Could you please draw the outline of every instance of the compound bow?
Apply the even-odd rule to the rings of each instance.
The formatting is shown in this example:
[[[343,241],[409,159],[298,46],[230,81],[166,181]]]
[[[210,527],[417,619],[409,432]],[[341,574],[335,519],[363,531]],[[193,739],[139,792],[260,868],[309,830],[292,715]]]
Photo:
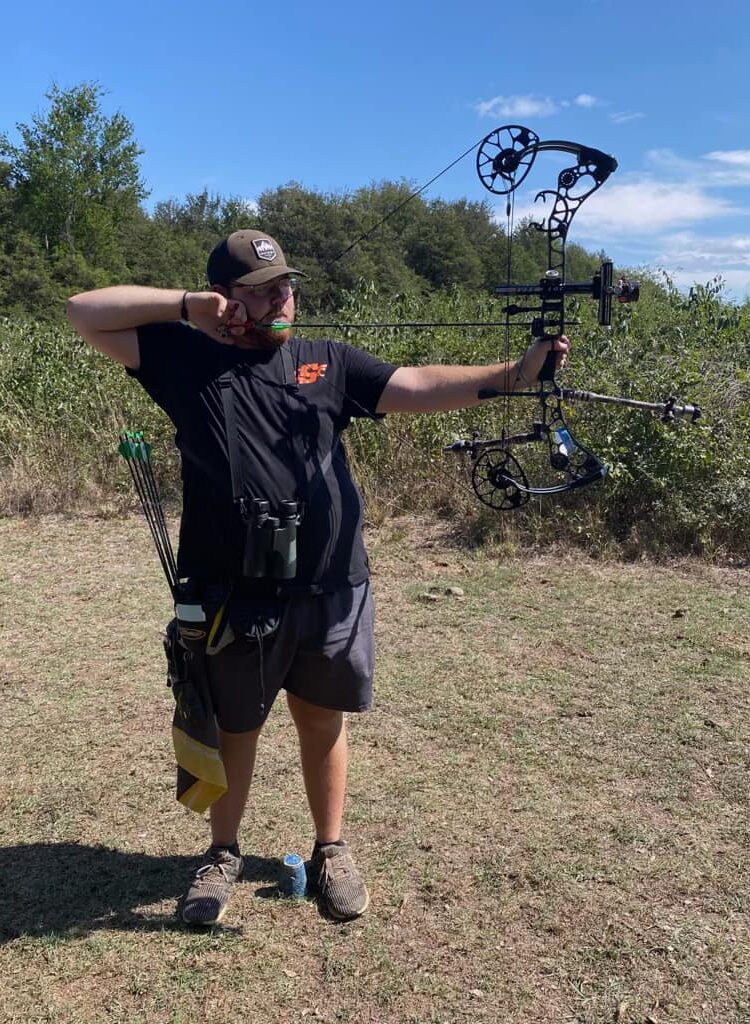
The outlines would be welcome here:
[[[618,167],[615,158],[598,150],[564,140],[542,141],[536,133],[521,125],[508,125],[492,131],[479,145],[475,166],[482,183],[491,193],[508,196],[507,213],[510,222],[511,195],[528,176],[538,153],[551,151],[572,155],[576,162],[559,173],[556,190],[546,189],[536,194],[535,201],[553,200],[548,216],[533,226],[547,235],[547,272],[536,284],[506,284],[495,287],[495,295],[533,297],[539,305],[506,305],[506,348],[511,316],[534,314],[530,324],[532,339],[551,342],[566,331],[565,302],[566,295],[588,295],[598,301],[598,322],[605,327],[611,323],[612,300],[630,303],[639,299],[639,284],[624,280],[613,283],[613,262],[605,260],[590,282],[567,282],[565,247],[570,223],[581,204],[601,186]],[[673,397],[662,403],[651,403],[562,387],[555,381],[555,354],[551,350],[539,375],[539,389],[503,391],[487,389],[480,392],[478,398],[536,398],[540,405],[540,414],[527,431],[514,434],[509,431],[510,409],[506,402],[506,417],[500,438],[482,439],[476,434],[469,440],[459,440],[443,449],[452,452],[468,452],[472,461],[472,486],[479,500],[497,511],[516,509],[534,496],[564,493],[603,479],[609,467],[573,435],[563,413],[563,402],[583,401],[616,404],[656,413],[667,423],[681,416],[695,422],[701,414],[697,405],[679,405]],[[556,483],[533,487],[512,450],[524,444],[546,444],[549,467],[562,478]],[[523,380],[523,360],[518,375]]]

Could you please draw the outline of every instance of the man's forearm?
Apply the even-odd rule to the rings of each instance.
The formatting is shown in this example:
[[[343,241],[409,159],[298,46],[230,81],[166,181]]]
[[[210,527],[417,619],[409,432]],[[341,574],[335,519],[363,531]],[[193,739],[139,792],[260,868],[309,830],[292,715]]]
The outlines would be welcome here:
[[[554,353],[555,369],[563,367],[571,344],[564,335],[553,339],[545,337],[531,344],[519,360],[482,366],[460,365],[436,365],[421,367],[400,367],[393,373],[382,394],[377,409],[377,413],[400,412],[439,412],[474,406],[480,403],[479,392],[492,390],[501,393],[522,390],[538,390],[540,377],[550,352]]]
[[[394,373],[384,391],[377,412],[429,412],[446,411],[474,406],[480,403],[479,392],[485,389],[508,391],[523,384],[517,380],[520,361],[477,366],[461,365],[433,365],[417,367],[401,367]]]
[[[500,391],[510,390],[513,386],[515,363],[499,363],[480,366],[450,366],[436,365],[423,368],[426,397],[434,405],[424,411],[432,411],[464,408],[480,404],[479,392],[484,389],[494,389]]]
[[[149,323],[180,319],[184,290],[166,289],[129,285],[109,287],[75,295],[69,299],[67,309],[69,318],[74,325],[101,331],[115,331],[133,328]]]

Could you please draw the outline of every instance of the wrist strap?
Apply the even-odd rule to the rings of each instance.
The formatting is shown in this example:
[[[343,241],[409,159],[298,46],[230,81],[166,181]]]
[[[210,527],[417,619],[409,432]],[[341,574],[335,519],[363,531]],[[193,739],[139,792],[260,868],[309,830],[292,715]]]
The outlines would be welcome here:
[[[180,316],[181,320],[188,322],[189,318],[186,303],[186,299],[189,292],[185,291],[182,296]]]

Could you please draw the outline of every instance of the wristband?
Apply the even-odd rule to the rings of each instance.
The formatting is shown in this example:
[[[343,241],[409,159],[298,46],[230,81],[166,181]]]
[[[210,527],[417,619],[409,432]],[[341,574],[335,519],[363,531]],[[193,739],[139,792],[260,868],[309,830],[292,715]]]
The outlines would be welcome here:
[[[185,291],[182,296],[180,316],[181,320],[185,321],[189,321],[188,311],[187,310],[186,299],[189,292]]]

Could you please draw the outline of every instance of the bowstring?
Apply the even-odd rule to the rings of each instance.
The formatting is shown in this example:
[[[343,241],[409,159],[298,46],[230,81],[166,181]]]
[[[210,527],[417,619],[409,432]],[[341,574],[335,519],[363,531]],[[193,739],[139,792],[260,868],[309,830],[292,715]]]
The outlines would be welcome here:
[[[420,195],[435,182],[480,145],[483,140],[479,140],[456,158],[427,182],[416,190],[390,210],[379,220],[334,257],[323,265],[327,267],[331,266],[350,252],[361,242],[365,240],[414,199]]]
[[[506,202],[506,282],[509,287],[512,282],[512,259],[515,206],[515,173],[514,171],[511,189]],[[511,383],[506,374],[505,397],[504,395],[502,431],[503,441],[510,432],[511,410],[511,390],[515,387],[516,381]],[[509,298],[506,296],[504,347],[503,356],[507,367],[510,362],[510,338],[511,330],[509,306]]]

